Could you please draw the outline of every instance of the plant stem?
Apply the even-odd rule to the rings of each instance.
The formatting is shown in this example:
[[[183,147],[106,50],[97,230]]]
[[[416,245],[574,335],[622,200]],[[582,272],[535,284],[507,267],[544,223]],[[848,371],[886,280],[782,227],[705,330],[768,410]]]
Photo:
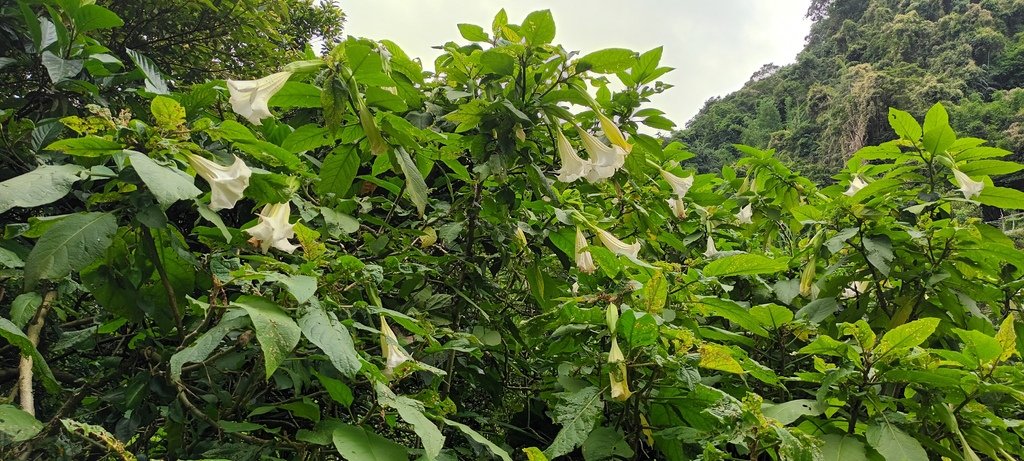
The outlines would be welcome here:
[[[175,321],[178,337],[181,342],[185,340],[185,335],[182,318],[177,302],[177,298],[157,249],[150,229],[144,227],[141,232],[144,251],[148,254],[160,277],[164,289],[168,298],[168,303],[170,307]]]

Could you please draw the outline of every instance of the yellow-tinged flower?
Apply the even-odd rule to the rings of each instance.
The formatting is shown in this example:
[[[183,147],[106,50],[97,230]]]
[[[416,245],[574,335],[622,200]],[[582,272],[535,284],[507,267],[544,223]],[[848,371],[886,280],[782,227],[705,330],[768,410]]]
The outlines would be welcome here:
[[[851,181],[848,189],[843,193],[847,196],[852,196],[856,194],[860,190],[864,187],[868,185],[859,175],[856,175]]]
[[[738,224],[752,224],[752,204],[748,203],[745,207],[741,208],[740,212],[736,214]]]
[[[972,180],[969,176],[958,169],[954,168],[953,171],[954,177],[959,188],[966,199],[971,199],[979,195],[984,187],[984,183],[979,181]]]
[[[606,309],[606,323],[612,335],[614,335],[617,329],[617,324],[619,317],[619,308],[614,304],[610,304]]]
[[[634,244],[628,245],[620,240],[610,233],[601,229],[597,229],[597,234],[603,245],[614,254],[619,255],[626,256],[634,259],[638,259],[638,254],[641,248],[641,244],[638,240]]]
[[[593,258],[589,250],[587,250],[588,244],[581,230],[577,228],[575,247],[575,259],[577,267],[581,272],[589,274],[593,273],[597,268],[593,260]]]
[[[612,365],[611,371],[609,372],[609,376],[611,387],[611,396],[613,400],[620,401],[626,401],[632,394],[628,386],[627,368],[624,357],[617,343],[617,338],[613,336],[611,348],[608,359],[608,363]]]
[[[594,111],[597,115],[603,132],[605,136],[611,144],[619,147],[627,154],[631,153],[632,145],[627,142],[623,134],[617,126],[607,117],[600,112]]]
[[[395,334],[388,324],[383,314],[380,314],[380,339],[382,354],[386,361],[385,369],[382,371],[384,375],[390,377],[397,368],[403,363],[414,359],[401,347]]]
[[[294,225],[289,223],[290,206],[288,202],[274,204],[267,204],[259,214],[259,221],[257,225],[244,230],[253,237],[252,241],[260,246],[261,252],[266,253],[272,247],[291,254],[299,245],[293,244],[287,240],[295,236]]]
[[[561,163],[561,168],[557,171],[558,175],[557,179],[562,182],[566,183],[570,183],[588,175],[592,168],[592,164],[589,160],[585,160],[581,158],[561,131],[556,128],[557,148]]]
[[[679,177],[665,170],[660,170],[661,175],[670,186],[678,199],[684,198],[694,183],[695,176],[691,175],[685,178]]]
[[[681,219],[686,217],[687,213],[684,200],[676,198],[672,198],[667,200],[669,206],[677,218]]]
[[[293,73],[290,72],[280,72],[255,80],[226,80],[229,91],[232,110],[256,125],[260,125],[263,118],[267,118],[272,116],[268,106],[268,100],[283,87]]]
[[[210,209],[216,211],[222,209],[231,209],[242,198],[244,190],[248,187],[252,171],[238,156],[234,156],[234,162],[229,166],[224,166],[194,154],[186,154],[190,164],[211,186],[211,198]]]
[[[706,241],[706,250],[703,254],[705,257],[710,258],[714,256],[718,253],[711,235],[709,234]]]
[[[588,154],[591,167],[585,178],[592,183],[597,182],[612,177],[618,169],[624,165],[626,153],[622,148],[616,145],[607,146],[602,143],[594,136],[577,126],[577,130],[581,137],[584,147]]]

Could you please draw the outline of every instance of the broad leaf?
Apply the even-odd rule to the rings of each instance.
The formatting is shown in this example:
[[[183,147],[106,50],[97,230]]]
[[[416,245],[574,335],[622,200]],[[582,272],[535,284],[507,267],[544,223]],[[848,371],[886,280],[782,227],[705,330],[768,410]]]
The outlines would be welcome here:
[[[891,423],[885,422],[869,427],[866,433],[866,439],[871,446],[888,461],[928,461],[928,456],[918,440],[907,434]]]
[[[91,157],[95,157],[113,154],[121,152],[123,148],[120,143],[99,137],[90,135],[85,137],[64,139],[55,142],[45,147],[45,150],[56,150],[72,156]]]
[[[242,295],[233,304],[246,310],[250,317],[255,328],[257,337],[263,352],[266,375],[268,379],[296,346],[301,336],[301,330],[292,318],[279,306],[271,300],[256,296]]]
[[[61,165],[47,165],[41,166],[29,172],[12,178],[0,183],[0,213],[3,213],[14,207],[32,208],[51,203],[62,198],[70,192],[72,185],[80,179],[79,173],[85,168],[72,164],[65,164]]]
[[[416,165],[404,148],[398,147],[396,151],[400,166],[406,181],[406,189],[410,198],[416,207],[420,216],[424,215],[428,199],[428,189],[423,177]]]
[[[166,208],[180,200],[189,200],[199,195],[203,192],[195,186],[194,179],[177,169],[160,165],[144,154],[132,151],[128,154],[133,167],[162,207]]]
[[[580,58],[579,63],[589,67],[591,71],[598,73],[615,73],[630,68],[636,60],[636,53],[630,50],[621,48],[609,48],[590,53]]]
[[[4,435],[0,439],[0,440],[14,442],[21,442],[31,438],[40,432],[43,428],[43,424],[30,414],[12,405],[4,404],[0,406],[0,434]]]
[[[54,280],[62,278],[74,271],[79,271],[103,255],[112,242],[112,238],[117,229],[117,222],[115,216],[109,213],[90,212],[70,215],[53,224],[39,239],[27,258],[24,270],[25,290],[32,290],[41,279]]]
[[[921,344],[933,333],[941,320],[937,318],[922,318],[897,327],[885,333],[879,341],[874,351],[875,357],[880,358],[895,350],[915,347]]]
[[[0,336],[20,351],[21,355],[32,358],[32,368],[34,373],[42,382],[47,391],[55,394],[60,391],[60,387],[43,357],[25,334],[15,325],[7,319],[0,317]]]
[[[586,387],[574,392],[564,392],[559,394],[563,402],[555,406],[553,414],[554,420],[562,426],[551,445],[544,452],[545,457],[552,459],[568,454],[584,443],[598,421],[602,411],[601,392],[597,387]]]
[[[334,445],[343,458],[349,461],[395,461],[408,460],[408,453],[406,448],[387,439],[373,432],[361,427],[344,424],[335,427],[332,437]]]
[[[297,321],[304,336],[326,354],[334,366],[346,377],[353,377],[361,369],[361,364],[350,334],[343,324],[338,321],[334,314],[327,311],[313,298],[305,308],[304,315]]]
[[[325,195],[332,193],[341,198],[346,197],[357,174],[360,164],[360,158],[357,150],[349,146],[339,146],[327,156],[322,165],[319,174],[320,180],[317,184],[317,189],[320,194]]]
[[[173,381],[181,381],[182,369],[185,363],[194,362],[202,362],[218,347],[226,334],[233,330],[241,328],[247,324],[246,311],[238,309],[233,309],[226,312],[218,324],[208,330],[197,338],[194,343],[171,356],[169,362],[170,376]]]
[[[740,275],[755,275],[779,272],[788,269],[788,262],[782,259],[772,259],[761,255],[751,254],[739,254],[722,257],[713,261],[706,266],[703,271],[705,276],[714,277],[724,277]]]
[[[821,448],[823,457],[821,461],[867,461],[868,459],[866,448],[863,442],[854,436],[846,434],[841,435],[837,434],[830,434],[822,437],[824,443]]]
[[[507,451],[498,446],[470,427],[461,423],[447,419],[443,421],[448,425],[456,428],[463,432],[468,437],[475,442],[484,446],[493,454],[504,461],[513,461]]]
[[[412,426],[414,431],[420,438],[424,448],[425,456],[428,461],[436,459],[443,448],[445,439],[438,427],[423,414],[423,403],[405,396],[397,396],[384,384],[379,383],[375,386],[379,404],[396,410],[401,418]]]

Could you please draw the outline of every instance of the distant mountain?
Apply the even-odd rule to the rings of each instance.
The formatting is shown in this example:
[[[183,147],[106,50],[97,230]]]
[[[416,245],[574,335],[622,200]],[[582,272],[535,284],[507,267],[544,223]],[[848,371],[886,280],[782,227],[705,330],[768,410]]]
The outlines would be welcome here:
[[[892,138],[886,117],[888,107],[897,107],[921,117],[934,102],[943,102],[949,110],[955,128],[960,135],[986,138],[996,145],[1015,152],[1019,162],[1024,145],[1024,0],[814,0],[807,15],[815,21],[804,49],[794,64],[783,67],[768,64],[754,74],[741,90],[726,96],[709,100],[698,115],[672,137],[690,145],[702,170],[714,170],[739,155],[730,145],[737,143],[775,149],[813,177],[826,178],[862,146],[876,144]]]

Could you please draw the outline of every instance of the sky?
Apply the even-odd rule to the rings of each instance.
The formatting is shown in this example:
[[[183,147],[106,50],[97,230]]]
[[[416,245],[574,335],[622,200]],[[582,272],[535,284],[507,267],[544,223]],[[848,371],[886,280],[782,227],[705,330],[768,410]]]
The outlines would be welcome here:
[[[510,22],[520,23],[531,10],[551,9],[557,28],[555,43],[584,54],[604,48],[619,47],[641,52],[664,45],[661,65],[676,68],[661,79],[675,87],[652,99],[651,106],[663,110],[680,128],[700,110],[706,100],[740,89],[753,73],[767,63],[782,65],[792,63],[803,46],[811,24],[804,16],[811,0],[522,0],[510,1],[482,0],[337,0],[347,17],[345,32],[350,36],[394,40],[411,58],[419,57],[428,70],[441,51],[431,48],[452,41],[466,43],[457,30],[457,23],[477,24],[489,31],[492,19],[499,9],[506,8]]]

